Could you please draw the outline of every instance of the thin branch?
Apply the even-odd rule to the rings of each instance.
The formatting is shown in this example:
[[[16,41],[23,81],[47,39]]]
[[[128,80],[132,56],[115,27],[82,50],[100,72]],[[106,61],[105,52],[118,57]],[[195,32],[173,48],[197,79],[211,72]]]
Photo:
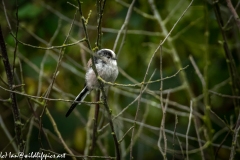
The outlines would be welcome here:
[[[102,21],[104,9],[106,4],[106,0],[103,0],[103,2],[101,1],[97,0],[98,16],[98,21],[97,30],[98,30],[97,34],[98,32],[97,36],[97,40],[96,44],[99,50],[101,47],[101,43],[102,27]],[[103,3],[103,5],[100,4]]]
[[[228,95],[216,92],[215,92],[211,90],[209,90],[209,92],[215,95],[225,98],[238,99],[240,99],[240,96],[236,96]]]
[[[72,43],[66,44],[60,45],[62,46],[57,46],[45,47],[35,46],[22,42],[19,40],[17,40],[19,43],[25,46],[31,47],[36,49],[49,50],[57,49],[61,49],[71,46],[78,44],[78,43],[86,41],[86,39],[84,38],[82,39]],[[13,36],[15,39],[17,38]]]
[[[46,93],[45,97],[47,98],[49,97],[53,87],[53,85],[55,82],[57,76],[59,72],[58,69],[59,71],[60,64],[62,60],[64,53],[66,47],[62,48],[61,49],[59,55],[59,56],[58,60],[57,65],[53,74],[53,77],[51,82]],[[43,115],[45,112],[46,110],[46,113],[49,112],[49,114],[47,114],[50,119],[51,119],[51,115],[47,108],[48,101],[46,99],[44,102],[44,106],[42,112],[40,116],[40,121],[39,126],[40,124],[39,128],[40,128],[39,132],[39,136],[38,137],[40,141],[41,137],[40,131],[42,127],[42,119]],[[67,41],[73,26],[73,24],[75,20],[75,18],[77,11],[76,11],[70,27],[67,35],[63,43],[64,45]],[[73,155],[73,153],[69,150],[71,149],[66,148],[66,147],[64,143],[64,141],[61,143],[63,144],[65,149],[71,154]],[[60,136],[59,137],[61,136],[60,132],[58,133],[57,130],[57,128],[55,128],[55,133],[56,131]],[[76,160],[76,158],[74,157],[71,158],[74,160]],[[54,127],[54,121],[51,121],[53,125]]]
[[[160,129],[159,127],[152,126],[144,123],[138,122],[139,121],[134,122],[134,120],[121,117],[117,117],[120,119],[133,124],[134,123],[138,124],[136,125],[142,126],[153,131],[157,131],[158,134]],[[188,139],[196,142],[200,141],[198,139],[198,138],[192,136],[188,136]],[[175,135],[186,139],[186,137],[187,139],[186,134],[184,134],[176,132],[175,134],[177,134]],[[173,135],[175,133],[171,130],[165,129],[164,131],[169,134]],[[224,145],[223,144],[223,148],[230,150],[231,150],[231,147]],[[219,145],[219,144],[214,143],[210,144],[216,147],[220,146]],[[207,141],[200,139],[201,144],[202,143],[205,143],[206,145]],[[208,144],[209,146],[209,143]],[[190,155],[190,152],[189,153]]]
[[[228,131],[224,138],[223,139],[220,145],[217,149],[215,153],[215,160],[217,160],[219,150],[220,150],[223,144],[224,143],[228,136],[231,132],[232,131]]]
[[[89,49],[92,51],[92,48],[90,43],[88,34],[86,26],[87,24],[82,12],[81,4],[80,0],[77,0],[79,8],[78,6],[78,10],[79,12],[80,13],[82,25],[84,30],[85,36],[87,38],[85,38]],[[95,65],[93,60],[93,67],[95,72],[96,70],[95,66],[94,68]],[[93,54],[92,57],[93,59]]]
[[[224,28],[224,24],[220,9],[218,2],[216,2],[213,0],[212,0],[213,4],[214,12],[220,29],[223,39],[223,46],[227,63],[228,68],[231,79],[231,86],[232,92],[234,96],[239,96],[240,94],[238,88],[240,88],[240,79],[238,71],[236,66],[235,61],[227,43],[227,37]],[[238,99],[233,99],[235,109],[238,111],[238,117],[236,123],[232,140],[232,147],[229,160],[235,159],[234,158],[236,150],[237,139],[240,127],[240,114],[239,110],[240,104],[240,100]]]
[[[53,126],[53,128],[61,142],[67,152],[71,155],[73,160],[78,160],[74,157],[72,156],[74,155],[65,142],[62,137],[61,133],[59,131],[56,123],[49,111],[47,107],[46,109],[46,116],[47,114],[49,118],[51,122],[51,123]]]
[[[126,36],[128,25],[132,12],[134,5],[136,0],[132,0],[132,2],[128,9],[128,11],[124,22],[122,26],[121,25],[121,29],[118,32],[118,34],[115,40],[114,44],[113,51],[117,51],[116,50],[118,43],[118,42],[120,38],[121,34],[123,34],[122,42],[121,43],[117,53],[117,58],[121,52],[122,47],[124,43]]]
[[[49,98],[38,96],[29,95],[25,93],[22,93],[17,91],[13,91],[5,88],[1,86],[0,87],[0,88],[11,93],[19,94],[20,95],[31,98],[31,100],[32,100],[37,103],[41,105],[45,105],[43,103],[35,100],[33,99],[40,99],[50,101],[60,101],[73,103],[77,103],[90,104],[103,104],[103,102],[102,101],[94,102],[80,101],[82,102],[71,100],[61,99],[57,99]]]
[[[5,5],[4,0],[2,0],[2,3],[5,16],[8,26],[11,32],[12,32],[11,24],[10,24],[9,20],[6,9]]]
[[[142,11],[136,7],[133,7],[133,10],[140,15],[145,18],[155,20],[155,17]],[[130,4],[127,3],[121,0],[115,0],[116,2],[128,8],[130,7]]]
[[[119,160],[121,159],[121,157],[119,145],[115,131],[114,126],[112,121],[112,117],[111,112],[108,105],[107,98],[106,94],[104,90],[104,85],[99,79],[98,81],[100,85],[100,89],[102,94],[103,104],[107,111],[108,118],[110,126],[111,129],[114,142],[116,154],[116,159]],[[86,27],[86,23],[82,13],[82,9],[80,0],[77,0],[78,4],[79,11],[81,18],[82,23],[84,30],[86,38],[86,41],[89,49],[92,50],[88,35],[88,33]],[[92,67],[94,72],[96,76],[97,77],[98,77],[98,73],[95,64],[94,60],[94,56],[93,54],[91,58],[92,60]]]
[[[164,44],[166,40],[170,35],[176,26],[185,14],[192,4],[194,0],[192,0],[182,14],[179,18],[175,23],[164,39],[161,44],[162,46]]]
[[[164,24],[167,24],[171,18],[175,15],[176,15],[176,11],[180,8],[184,1],[185,0],[182,0],[178,1],[178,2],[170,12],[167,16],[163,21]]]
[[[95,107],[94,117],[93,122],[92,137],[92,143],[90,148],[89,155],[91,156],[93,155],[96,143],[98,134],[97,130],[98,126],[98,122],[99,112],[100,105],[98,104],[96,104]],[[95,102],[96,100],[96,102],[100,100],[100,91],[97,91],[96,98]]]
[[[238,15],[235,9],[232,4],[231,0],[226,0],[227,4],[228,7],[233,16],[234,19],[237,25],[239,32],[240,30],[240,20]]]
[[[163,104],[163,92],[162,94],[163,86],[163,81],[161,81],[160,84],[160,103],[161,107],[160,107],[162,110],[162,120],[160,124],[160,125],[159,129],[160,128],[158,141],[157,144],[160,151],[164,159],[168,158],[166,156],[167,147],[164,148],[164,151],[161,146],[162,135],[164,138],[164,146],[167,145],[166,139],[166,135],[164,131],[165,127],[166,110],[166,109]],[[162,54],[163,54],[162,50],[162,46],[161,44],[159,49],[160,53],[160,76],[161,80],[163,76],[162,69]]]
[[[140,92],[136,99],[135,99],[126,107],[116,116],[112,119],[114,119],[120,115],[130,106],[138,100],[138,104],[139,103],[140,103],[139,101],[141,101],[141,97],[144,92],[145,92],[148,87],[148,83]],[[131,143],[129,147],[129,148],[128,147],[126,152],[125,150],[125,155],[129,149],[130,150],[130,156],[131,154],[132,148],[135,143],[136,140],[135,135],[133,138],[134,133],[134,129],[136,124],[134,122],[133,127],[133,129],[131,137]],[[150,79],[152,78],[155,73],[156,69],[151,76]],[[135,119],[138,114],[138,110],[135,115]],[[106,126],[108,125],[105,125],[101,130]],[[136,109],[139,110],[139,108]],[[137,119],[133,120],[136,121],[136,120]],[[140,106],[139,104],[137,105]]]
[[[175,118],[175,122],[173,134],[173,146],[172,144],[173,148],[173,158],[172,159],[174,160],[175,158],[175,151],[174,153],[175,149],[175,144],[176,130],[178,122],[178,118],[176,113]]]
[[[142,103],[142,98],[140,99],[140,98],[142,94],[140,93],[139,93],[136,99],[135,99],[126,107],[117,115],[113,117],[113,121],[114,120],[119,116],[125,111],[126,111],[126,109],[138,100],[139,100],[139,98]],[[137,138],[141,137],[140,135],[143,129],[143,126],[140,126],[137,132],[134,136],[132,141],[131,142],[132,146],[137,142]],[[149,103],[145,106],[146,108],[144,112],[144,114],[142,118],[141,123],[145,123],[147,117],[149,112]],[[128,152],[129,152],[131,148],[131,144],[126,150],[125,148],[125,151],[123,155],[125,155],[122,157],[125,157]],[[148,86],[148,84],[145,86],[144,87],[142,93],[143,93],[147,90]],[[154,71],[150,77],[150,81],[152,78],[155,74],[156,70],[154,70]],[[106,125],[100,130],[104,129],[105,126],[108,126]],[[133,126],[134,128],[134,125]]]
[[[231,15],[223,28],[227,28],[228,24],[230,24],[231,19],[232,21],[233,15]],[[235,9],[236,11],[240,5],[240,1],[239,0],[236,6]]]
[[[102,32],[101,30],[102,26],[102,21],[103,13],[106,1],[107,0],[104,0],[103,5],[103,6],[101,5],[102,1],[98,0],[96,0],[97,6],[98,21],[97,30],[98,31],[97,38],[96,42],[97,50],[101,49],[101,38]],[[93,155],[97,139],[98,134],[97,133],[98,121],[99,111],[100,105],[98,104],[95,105],[95,110],[93,122],[92,137],[92,142],[89,153],[90,156]],[[98,89],[96,96],[96,101],[99,101],[100,99],[100,92]]]
[[[176,136],[179,144],[179,146],[181,150],[181,152],[184,158],[182,159],[186,159],[185,158],[184,154],[185,156],[181,142],[178,137],[179,136]]]
[[[185,14],[192,4],[194,0],[192,0],[182,14],[179,18],[175,23],[171,29],[163,40],[160,45],[163,45],[165,42],[169,37],[172,32],[175,28],[176,26]],[[153,11],[155,16],[156,16],[157,19],[162,19],[157,15],[159,15],[155,5],[154,2],[154,0],[148,0],[149,3]]]
[[[15,127],[15,131],[18,147],[19,152],[24,152],[24,143],[22,137],[22,126],[19,109],[17,103],[16,94],[12,92],[10,94],[10,96],[12,104],[12,109],[14,120]],[[0,51],[2,55],[2,58],[6,73],[8,81],[9,89],[10,90],[12,91],[13,89],[14,84],[13,80],[13,76],[10,63],[8,58],[8,54],[6,48],[5,42],[3,37],[1,25],[0,28]]]
[[[49,50],[46,50],[40,65],[40,71],[38,72],[39,74],[38,82],[37,96],[41,96],[40,95],[42,88],[42,78],[44,74],[43,69],[44,71],[44,64],[49,54]],[[53,42],[60,30],[61,26],[61,19],[60,21],[59,19],[57,28],[55,31],[49,42],[49,43],[40,38],[36,35],[34,33],[30,32],[27,30],[31,35],[39,41],[46,44],[47,46],[51,46]],[[33,126],[34,119],[32,118],[30,121],[29,128],[27,136],[26,145],[26,153],[30,152],[29,151],[29,145],[32,134]],[[34,106],[32,106],[30,99],[31,98],[27,98],[27,101],[30,108],[35,117],[35,120],[36,118],[39,124],[40,122],[40,117],[36,115],[35,111],[37,110],[39,103],[34,103]],[[43,134],[48,143],[49,147],[52,149],[51,143],[49,141],[46,132],[41,128],[42,129],[41,131]],[[23,76],[21,67],[20,66],[21,72],[21,76]],[[22,88],[23,93],[25,93],[24,88]],[[24,83],[23,77],[22,78],[22,83]],[[50,81],[52,80],[49,80],[50,84],[51,83]]]
[[[191,124],[192,118],[192,109],[193,111],[192,106],[192,100],[190,103],[190,112],[188,125],[186,133],[186,159],[188,160],[189,159],[188,155],[189,156],[188,146],[189,146],[188,140],[188,136]]]
[[[166,41],[169,48],[171,48],[169,52],[171,53],[173,60],[174,61],[177,68],[180,69],[182,68],[182,63],[180,59],[179,55],[172,41],[172,37],[171,39],[170,34],[172,32],[169,32],[165,24],[164,24],[160,14],[157,9],[156,4],[155,6],[154,0],[148,0],[148,2],[154,15],[165,38],[164,39],[161,44],[162,44]],[[180,75],[180,79],[186,90],[188,94],[188,96],[191,100],[194,96],[193,92],[191,89],[185,72],[181,72]],[[174,31],[173,30],[176,25],[180,20],[185,13],[189,8],[193,2],[193,0],[192,0],[188,6],[185,10],[184,12],[177,21],[171,29],[170,31]]]
[[[5,85],[8,87],[7,81],[6,83],[0,75],[0,79],[3,83]]]
[[[200,17],[192,21],[186,26],[181,30],[176,33],[176,34],[172,36],[172,41],[177,40],[182,34],[186,32],[191,28],[198,24],[203,18],[204,17]]]
[[[104,80],[99,76],[98,75],[98,79],[102,81],[103,83],[113,86],[129,87],[133,87],[149,84],[159,82],[172,78],[176,76],[177,76],[177,74],[183,70],[186,70],[184,69],[188,68],[189,65],[188,65],[183,68],[179,69],[176,73],[171,76],[168,76],[164,78],[152,81],[152,80],[144,82],[144,81],[140,83],[132,84],[122,84],[107,82]]]
[[[13,141],[11,143],[13,148],[16,153],[18,152],[18,149],[15,142],[14,143],[13,139],[6,126],[4,123],[3,119],[2,121],[2,117],[0,114],[0,124],[2,129],[6,135],[9,140],[9,141]]]
[[[193,58],[191,54],[189,57],[190,61],[192,64],[196,72],[196,73],[198,76],[201,82],[203,87],[206,85],[204,78],[200,71]]]
[[[130,127],[120,140],[117,142],[121,143],[125,137],[134,127],[133,125],[132,127]]]
[[[18,0],[16,0],[16,24],[15,39],[16,39],[15,42],[14,52],[13,61],[12,73],[14,76],[15,69],[15,65],[16,55],[18,47],[18,40],[17,42],[18,36],[19,24],[18,9]],[[13,80],[14,82],[14,78],[13,76]]]
[[[141,98],[145,87],[144,87],[143,83],[140,90],[140,92],[138,100],[138,104],[136,112],[134,119],[134,121],[136,121],[138,116],[138,113],[140,109]],[[152,55],[150,60],[149,61],[145,74],[144,79],[143,77],[143,81],[144,83],[147,77],[147,75],[149,71],[150,66],[156,53],[159,49],[161,46],[162,45],[159,45]],[[130,159],[134,158],[132,156],[133,144],[133,140],[135,129],[135,124],[134,122],[134,127],[132,131],[131,139],[130,150]]]
[[[126,30],[127,34],[145,35],[148,36],[162,36],[164,35],[160,32],[154,32],[143,30]],[[71,22],[71,19],[67,17],[61,13],[50,6],[44,3],[45,2],[40,2],[43,6],[43,7],[51,12],[57,16],[61,19],[67,22]],[[107,28],[103,27],[102,30],[102,32],[113,33],[117,34],[119,33],[119,29]],[[97,28],[97,27],[92,25],[88,25],[88,29],[90,30],[94,30],[94,32]],[[77,26],[82,28],[83,26],[78,22],[73,23]],[[78,9],[79,8],[74,5],[68,2],[68,4],[69,4]],[[120,34],[125,34],[123,33],[122,33]]]

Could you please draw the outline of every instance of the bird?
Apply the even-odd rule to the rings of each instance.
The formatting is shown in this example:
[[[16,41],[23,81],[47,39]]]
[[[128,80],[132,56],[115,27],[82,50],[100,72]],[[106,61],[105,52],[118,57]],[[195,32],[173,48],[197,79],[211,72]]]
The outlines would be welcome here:
[[[118,70],[116,54],[110,49],[102,49],[98,51],[97,51],[93,58],[96,68],[98,74],[104,81],[113,83],[116,79],[118,75]],[[101,88],[95,73],[92,67],[92,59],[90,59],[87,64],[87,68],[85,76],[85,84],[83,89],[82,90],[75,99],[74,101],[82,102],[85,98],[92,90]],[[66,117],[68,117],[77,105],[82,103],[79,103],[73,102],[68,111],[66,114]],[[108,85],[106,84],[104,84],[104,88],[108,87]]]

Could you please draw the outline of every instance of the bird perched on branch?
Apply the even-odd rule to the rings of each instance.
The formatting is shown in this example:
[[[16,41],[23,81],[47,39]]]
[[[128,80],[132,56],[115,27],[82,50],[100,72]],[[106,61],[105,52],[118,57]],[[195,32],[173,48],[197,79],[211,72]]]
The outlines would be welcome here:
[[[114,82],[116,79],[118,75],[118,71],[116,55],[112,50],[108,49],[102,49],[98,51],[97,52],[93,59],[95,64],[98,75],[105,81],[108,82]],[[90,59],[87,64],[87,71],[85,77],[85,84],[83,89],[75,99],[75,101],[82,102],[89,93],[94,89],[99,89],[100,85],[97,78],[95,73],[92,67],[92,59]],[[66,115],[67,118],[73,110],[79,103],[73,102]],[[103,87],[107,87],[106,83],[105,86]]]

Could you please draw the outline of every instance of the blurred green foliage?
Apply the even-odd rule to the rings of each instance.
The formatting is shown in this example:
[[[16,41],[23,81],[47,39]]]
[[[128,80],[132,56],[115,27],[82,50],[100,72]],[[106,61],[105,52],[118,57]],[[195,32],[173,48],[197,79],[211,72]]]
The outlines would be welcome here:
[[[174,29],[171,35],[173,47],[177,51],[182,67],[189,65],[185,72],[191,90],[196,98],[203,93],[202,84],[188,57],[192,55],[202,75],[206,64],[205,54],[209,55],[208,80],[208,88],[211,89],[229,78],[229,74],[222,44],[222,36],[213,11],[212,5],[204,1],[195,1]],[[62,45],[67,35],[76,10],[70,3],[77,6],[77,2],[72,0],[68,1],[23,0],[18,2],[18,16],[19,20],[18,39],[22,42],[35,46],[49,47],[44,43],[49,43],[58,27],[59,31],[51,45],[56,46]],[[118,66],[136,81],[142,82],[152,55],[160,43],[165,37],[161,28],[156,20],[146,18],[134,10],[129,21],[127,35],[118,58]],[[58,61],[59,50],[42,50],[23,45],[19,43],[16,64],[15,84],[24,84],[25,92],[30,95],[44,96],[49,86]],[[66,47],[55,84],[49,98],[73,100],[83,87],[85,68],[84,63],[90,56],[81,45]],[[86,135],[87,121],[92,119],[91,115],[94,108],[83,104],[77,108],[78,112],[65,119],[65,114],[71,103],[60,101],[49,101],[47,106],[55,120],[59,130],[67,144],[77,154],[83,154],[86,144]],[[131,0],[119,1],[112,1],[108,0],[105,7],[102,22],[102,48],[108,48],[112,49],[118,32],[125,20],[128,8],[120,3],[130,4]],[[146,101],[141,103],[137,120],[141,122],[148,106],[148,113],[144,124],[159,128],[162,117],[159,98],[160,83],[153,83],[148,86],[149,90],[154,91],[155,95],[145,92],[141,98]],[[159,131],[144,127],[133,148],[133,158],[139,160],[150,159],[158,159],[162,158],[157,146]],[[191,1],[188,0],[155,1],[157,9],[163,20],[169,19],[164,25],[169,32]],[[138,96],[140,87],[127,88],[123,87],[111,87],[108,98],[109,104],[115,116]],[[210,94],[210,105],[213,111],[228,124],[234,125],[237,117],[232,99]],[[97,16],[96,1],[90,0],[82,0],[83,17],[87,18],[88,14],[92,11],[87,25],[92,47],[95,47],[97,35]],[[239,71],[240,52],[239,33],[233,20],[231,20],[226,31],[230,48]],[[165,43],[162,48],[163,60],[163,77],[171,76],[179,70],[174,59],[170,43]],[[137,101],[114,121],[119,139],[133,124],[121,119],[123,118],[133,120],[136,113]],[[175,114],[178,114],[178,122],[176,132],[186,135],[188,116],[183,116],[177,113],[167,112],[165,128],[173,132],[175,124]],[[0,15],[1,24],[4,34],[10,60],[12,63],[15,43],[5,17],[2,5]],[[18,95],[18,103],[22,116],[24,126],[23,133],[24,140],[28,132],[29,121],[32,113],[24,96]],[[9,102],[0,102],[2,119],[13,137],[14,133],[14,124]],[[16,0],[5,0],[6,10],[14,35],[16,31]],[[170,93],[169,100],[188,107],[190,106],[190,98],[185,89]],[[67,44],[84,38],[83,30],[78,12]],[[167,134],[169,151],[168,158],[183,159],[178,141],[173,142],[173,134]],[[109,128],[99,133],[99,137],[104,136],[101,140],[101,144],[106,148],[108,155],[114,156],[114,147]],[[155,70],[156,71],[152,78],[154,80],[160,79],[160,55],[158,51],[153,59],[147,77],[147,81]],[[29,151],[39,151],[40,145],[38,139],[38,126],[35,120],[29,143]],[[183,84],[179,75],[163,82],[163,90],[174,89]],[[220,159],[229,159],[232,138],[230,134],[223,143],[224,147],[219,152]],[[154,15],[146,0],[139,0],[134,4],[135,8],[150,15]],[[66,152],[56,135],[49,138],[55,153],[61,153]],[[217,133],[222,130],[223,126],[215,116],[211,115],[212,129]],[[231,15],[224,1],[220,1],[221,9],[225,24]],[[216,91],[223,94],[232,95],[231,86],[228,81]],[[42,125],[54,135],[55,133],[47,115],[44,115]],[[0,151],[10,143],[1,129],[0,132],[1,141]],[[133,82],[121,73],[117,79],[116,83],[128,84]],[[195,109],[204,116],[204,101],[200,98]],[[202,139],[205,139],[206,129],[202,119],[199,119],[201,126],[199,130]],[[171,103],[167,107],[187,115],[190,113]],[[189,150],[199,148],[198,141],[189,139]],[[219,145],[227,133],[226,130],[212,142]],[[9,92],[0,89],[0,99],[9,99]],[[131,131],[125,136],[124,143],[126,148],[130,145]],[[1,60],[0,67],[0,75],[6,81],[5,71]],[[193,122],[188,136],[197,137]],[[190,154],[190,159],[201,159],[200,152]],[[21,81],[20,72],[20,61],[22,65],[24,82]],[[42,136],[43,148],[49,149],[45,138]],[[40,115],[44,107],[38,106],[36,113]],[[180,140],[185,150],[185,138],[179,136]],[[39,81],[40,70],[43,66],[43,78]],[[103,155],[98,146],[95,155]],[[4,151],[13,151],[10,144]],[[86,101],[92,101],[94,96],[88,96]],[[175,156],[173,152],[173,143],[175,143]],[[208,149],[204,150],[207,159]],[[7,88],[1,81],[0,86]],[[32,100],[32,106],[37,106]],[[106,124],[106,118],[101,125]],[[239,151],[235,158],[240,156]],[[237,1],[232,1],[235,6]],[[134,130],[138,131],[139,125]],[[218,147],[214,146],[214,152]],[[43,84],[38,88],[40,82]],[[126,158],[130,157],[128,152]],[[115,51],[118,51],[120,44]],[[174,10],[174,14],[169,14]],[[164,94],[165,99],[168,94]]]

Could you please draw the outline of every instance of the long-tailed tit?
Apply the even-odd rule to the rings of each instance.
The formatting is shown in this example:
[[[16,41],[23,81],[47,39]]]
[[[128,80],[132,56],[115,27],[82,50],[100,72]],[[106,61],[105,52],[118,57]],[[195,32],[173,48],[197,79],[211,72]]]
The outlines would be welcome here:
[[[117,65],[116,56],[114,52],[112,50],[108,49],[101,49],[95,54],[97,54],[94,58],[95,65],[99,76],[104,80],[108,82],[114,82],[118,75],[118,69]],[[99,89],[100,85],[98,81],[94,71],[92,67],[92,60],[90,59],[87,64],[87,71],[85,77],[85,85],[83,89],[75,99],[75,101],[79,101],[79,102],[83,101],[88,94],[94,89]],[[67,118],[73,110],[78,104],[79,103],[73,102],[66,115]],[[107,87],[107,85],[103,86],[106,87]]]

